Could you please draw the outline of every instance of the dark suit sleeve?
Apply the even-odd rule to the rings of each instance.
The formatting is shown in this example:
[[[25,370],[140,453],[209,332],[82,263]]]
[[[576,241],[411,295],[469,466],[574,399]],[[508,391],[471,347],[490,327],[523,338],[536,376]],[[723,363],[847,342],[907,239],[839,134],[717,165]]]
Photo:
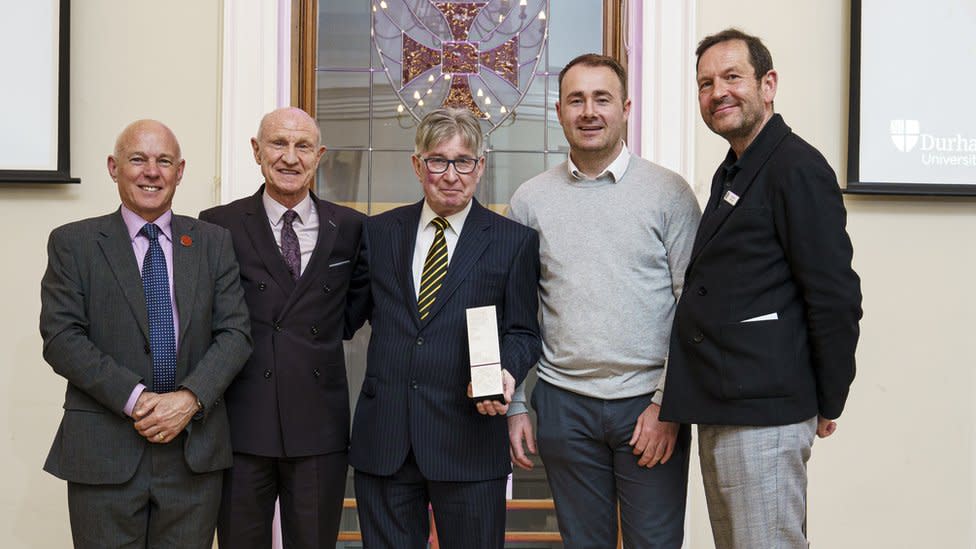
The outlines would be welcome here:
[[[538,296],[537,291],[540,274],[539,245],[538,233],[530,228],[527,237],[523,239],[509,271],[505,292],[503,315],[500,322],[500,350],[502,367],[515,377],[516,385],[521,384],[531,367],[536,364],[541,354],[541,341],[538,323]]]
[[[214,280],[214,290],[210,346],[180,385],[191,390],[203,404],[205,413],[211,409],[214,401],[221,395],[243,366],[250,354],[252,346],[249,315],[240,281],[239,267],[234,253],[230,233],[221,227],[213,233],[216,240],[211,261]]]
[[[779,182],[774,213],[777,230],[793,276],[804,302],[812,362],[816,376],[819,414],[833,420],[841,415],[855,372],[855,351],[859,333],[858,322],[862,315],[860,281],[852,266],[853,246],[846,231],[846,213],[834,172],[820,155],[807,161],[794,163],[784,179]]]
[[[372,300],[369,279],[370,274],[369,263],[369,242],[367,224],[364,220],[362,227],[362,233],[359,251],[356,258],[346,297],[347,301],[345,314],[344,333],[344,339],[351,339],[359,328],[369,319],[372,308]]]
[[[73,252],[81,247],[69,239],[69,231],[58,229],[51,233],[48,245],[48,264],[41,283],[41,303],[40,330],[43,340],[43,356],[57,374],[113,412],[125,417],[123,409],[134,387],[143,380],[133,371],[117,363],[113,358],[96,347],[88,335],[91,329],[91,319],[87,315],[86,298],[90,293],[83,279],[84,267],[79,264],[84,261]]]

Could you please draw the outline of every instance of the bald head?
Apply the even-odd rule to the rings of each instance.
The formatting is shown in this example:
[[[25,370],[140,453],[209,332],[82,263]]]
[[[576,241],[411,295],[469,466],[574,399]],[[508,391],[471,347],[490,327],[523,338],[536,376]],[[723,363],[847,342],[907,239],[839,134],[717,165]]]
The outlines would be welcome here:
[[[304,128],[314,132],[316,145],[320,144],[321,140],[320,130],[316,121],[305,111],[296,107],[284,107],[272,111],[263,116],[259,125],[256,139],[260,141],[270,128],[283,125],[283,124],[297,128]]]
[[[150,135],[157,139],[168,143],[175,155],[176,161],[181,159],[181,151],[179,143],[175,135],[169,127],[159,121],[150,119],[142,119],[131,123],[125,127],[116,140],[113,155],[117,157],[122,156],[127,149],[143,135]]]
[[[263,117],[258,130],[257,136],[251,139],[255,161],[260,165],[265,184],[265,191],[268,196],[288,208],[292,208],[304,199],[308,194],[316,173],[319,161],[326,149],[321,144],[319,127],[315,120],[304,111],[297,108],[288,107],[272,111]]]
[[[107,164],[110,175],[117,185],[124,206],[148,222],[152,222],[170,209],[175,191],[181,180],[185,164],[175,135],[166,125],[154,120],[139,120],[128,125],[118,136],[113,154],[108,157]]]

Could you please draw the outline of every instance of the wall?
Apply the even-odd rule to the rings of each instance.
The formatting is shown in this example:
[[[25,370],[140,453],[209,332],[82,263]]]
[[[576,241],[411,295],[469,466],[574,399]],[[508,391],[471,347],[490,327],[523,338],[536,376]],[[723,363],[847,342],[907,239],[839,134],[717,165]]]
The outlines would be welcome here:
[[[46,264],[46,239],[51,229],[68,221],[109,212],[119,205],[117,190],[104,165],[119,131],[133,119],[148,117],[166,122],[180,139],[188,166],[174,202],[175,211],[195,215],[199,210],[215,203],[215,182],[218,172],[220,1],[170,0],[163,5],[155,2],[124,2],[116,0],[75,0],[71,16],[71,175],[81,178],[81,185],[24,186],[0,187],[0,226],[4,235],[3,252],[8,263],[0,270],[0,298],[7,313],[0,320],[0,343],[4,357],[0,371],[0,487],[0,546],[18,548],[58,548],[70,546],[65,483],[40,470],[60,419],[65,384],[41,358],[41,340],[38,332],[39,282]]]
[[[973,449],[976,438],[976,373],[971,343],[976,322],[976,299],[971,289],[976,276],[976,256],[971,236],[976,233],[976,200],[847,196],[848,228],[855,247],[855,268],[862,278],[864,316],[857,356],[858,374],[837,434],[815,444],[810,469],[808,534],[814,547],[831,548],[976,548],[976,501],[976,456]],[[780,76],[775,108],[795,131],[821,150],[842,180],[846,179],[850,3],[843,0],[809,2],[697,0],[697,38],[733,25],[764,38]],[[696,133],[695,188],[704,190],[728,146],[699,121]],[[711,547],[697,467],[694,472],[690,548]],[[892,86],[900,75],[892,75]]]

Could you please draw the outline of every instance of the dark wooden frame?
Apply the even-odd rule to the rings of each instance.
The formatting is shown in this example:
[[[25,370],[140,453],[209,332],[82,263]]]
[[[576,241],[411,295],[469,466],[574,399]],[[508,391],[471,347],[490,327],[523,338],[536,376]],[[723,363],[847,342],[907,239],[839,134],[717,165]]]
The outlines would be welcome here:
[[[69,101],[70,59],[70,0],[59,0],[59,32],[58,109],[57,168],[53,170],[0,170],[0,184],[67,183],[80,183],[80,179],[70,177],[70,170]]]

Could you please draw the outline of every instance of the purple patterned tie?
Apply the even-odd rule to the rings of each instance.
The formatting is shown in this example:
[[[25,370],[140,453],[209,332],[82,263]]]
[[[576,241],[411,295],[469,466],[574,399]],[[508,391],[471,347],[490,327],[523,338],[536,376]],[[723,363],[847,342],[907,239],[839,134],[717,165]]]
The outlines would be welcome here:
[[[298,238],[293,226],[293,222],[298,218],[298,214],[294,211],[289,209],[282,215],[283,223],[281,234],[281,252],[287,266],[294,280],[298,280],[301,274],[301,253]]]

